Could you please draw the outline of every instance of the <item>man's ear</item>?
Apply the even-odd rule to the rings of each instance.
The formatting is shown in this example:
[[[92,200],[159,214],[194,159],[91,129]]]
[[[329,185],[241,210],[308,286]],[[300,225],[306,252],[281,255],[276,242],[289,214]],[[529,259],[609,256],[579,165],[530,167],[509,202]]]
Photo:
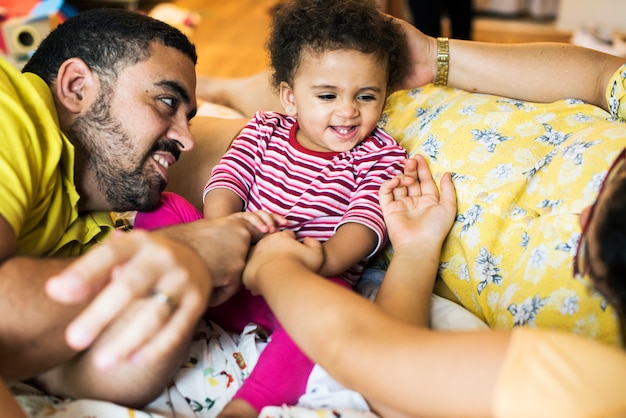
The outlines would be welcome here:
[[[94,74],[87,64],[81,59],[77,58],[70,58],[61,64],[58,71],[54,88],[57,101],[71,113],[78,113],[91,106],[93,96],[97,90],[96,79]]]
[[[286,114],[290,116],[297,116],[297,108],[293,91],[289,84],[285,82],[281,82],[279,86],[279,97],[281,104],[284,109]]]

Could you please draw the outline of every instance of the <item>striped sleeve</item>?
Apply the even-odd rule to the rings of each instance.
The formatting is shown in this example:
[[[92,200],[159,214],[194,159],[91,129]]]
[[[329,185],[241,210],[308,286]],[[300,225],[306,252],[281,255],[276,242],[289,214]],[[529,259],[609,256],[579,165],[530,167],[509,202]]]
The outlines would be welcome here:
[[[369,140],[363,143],[355,149],[357,170],[357,186],[347,210],[340,223],[355,222],[363,224],[373,230],[379,237],[378,245],[373,252],[377,252],[386,240],[386,230],[383,216],[378,197],[379,188],[383,182],[403,172],[404,161],[407,157],[406,151],[392,138],[382,130],[377,129]]]
[[[268,143],[272,135],[288,135],[288,129],[280,124],[280,119],[264,113],[258,112],[245,126],[222,158],[219,164],[214,167],[211,177],[204,189],[203,199],[209,191],[218,188],[226,188],[237,194],[245,202],[249,199],[250,188],[254,186],[257,165],[262,161]]]

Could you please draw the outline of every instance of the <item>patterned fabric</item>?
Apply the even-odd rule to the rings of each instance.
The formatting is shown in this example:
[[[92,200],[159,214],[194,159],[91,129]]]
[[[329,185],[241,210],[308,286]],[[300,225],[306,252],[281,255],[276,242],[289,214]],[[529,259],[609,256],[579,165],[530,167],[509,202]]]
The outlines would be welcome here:
[[[142,411],[122,407],[109,402],[81,399],[74,400],[45,395],[34,387],[21,383],[11,384],[11,390],[30,418],[74,418],[78,417],[107,418],[149,417],[156,418],[215,418],[241,386],[256,365],[267,344],[267,336],[261,328],[250,323],[241,334],[226,332],[215,323],[202,321],[198,324],[187,359],[171,383],[160,396]],[[259,416],[265,418],[310,417],[325,418],[376,418],[364,398],[358,393],[344,387],[327,374],[322,368],[316,365],[309,377],[305,394],[301,396],[296,406],[272,406],[263,408]],[[445,330],[474,330],[487,328],[484,323],[456,304],[434,295],[431,302],[431,319],[433,328]],[[382,272],[375,272],[376,280],[380,283]]]
[[[141,411],[127,408],[109,402],[86,399],[75,400],[45,395],[40,391],[29,385],[17,383],[11,385],[12,391],[29,418],[74,418],[78,417],[105,418],[149,417],[156,418],[215,418],[250,375],[267,343],[267,337],[262,329],[253,324],[248,325],[241,334],[228,333],[214,323],[201,321],[196,330],[187,361],[183,365],[173,381],[158,398]],[[298,406],[289,407],[265,408],[260,415],[265,417],[306,416],[313,413],[318,417],[358,417],[371,418],[375,417],[362,397],[357,393],[342,387],[320,368],[316,367]]]
[[[572,260],[581,234],[578,216],[583,209],[594,202],[607,169],[617,155],[626,145],[626,123],[625,66],[615,74],[606,90],[612,113],[574,99],[547,104],[532,103],[432,86],[397,93],[390,98],[381,124],[411,154],[424,154],[437,180],[446,170],[452,173],[458,196],[458,214],[450,235],[443,248],[437,292],[454,299],[493,328],[509,329],[518,326],[566,330],[612,344],[619,344],[619,329],[616,314],[601,296],[592,291],[587,279],[573,279]],[[393,253],[389,247],[387,257]]]
[[[273,112],[258,113],[243,129],[221,161],[214,169],[210,180],[205,189],[205,194],[212,189],[220,187],[230,189],[245,202],[244,209],[248,211],[264,210],[284,216],[288,222],[286,228],[294,231],[300,240],[308,236],[323,241],[328,240],[340,225],[350,222],[362,224],[374,231],[378,237],[378,244],[372,254],[382,246],[386,239],[384,221],[378,199],[378,190],[382,182],[401,172],[406,153],[388,134],[378,129],[351,150],[344,152],[315,152],[301,147],[295,138],[297,127],[296,119]],[[355,284],[365,263],[363,262],[343,275],[351,284]]]

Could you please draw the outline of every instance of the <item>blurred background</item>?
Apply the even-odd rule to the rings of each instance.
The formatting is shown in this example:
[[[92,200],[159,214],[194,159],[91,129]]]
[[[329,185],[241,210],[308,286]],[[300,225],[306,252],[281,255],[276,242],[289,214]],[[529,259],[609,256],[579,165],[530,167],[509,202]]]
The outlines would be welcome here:
[[[170,1],[146,0],[0,0],[0,52],[14,60],[18,66],[24,61],[49,30],[69,15],[94,7],[121,7],[152,15],[178,27],[186,33],[196,45],[199,53],[198,73],[218,77],[244,76],[256,73],[266,68],[265,42],[272,11],[282,0],[176,0]],[[377,0],[381,9],[409,21],[428,34],[490,42],[526,42],[543,41],[570,42],[617,55],[626,56],[626,0]]]

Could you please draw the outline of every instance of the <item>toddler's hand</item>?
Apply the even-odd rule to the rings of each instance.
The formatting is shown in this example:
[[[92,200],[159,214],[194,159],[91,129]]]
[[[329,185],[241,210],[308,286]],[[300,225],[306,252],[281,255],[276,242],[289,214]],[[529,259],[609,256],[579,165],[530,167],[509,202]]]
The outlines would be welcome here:
[[[230,215],[231,217],[244,220],[248,222],[260,232],[263,234],[270,234],[279,231],[279,228],[287,224],[287,220],[283,216],[262,210],[251,212],[237,212]]]

